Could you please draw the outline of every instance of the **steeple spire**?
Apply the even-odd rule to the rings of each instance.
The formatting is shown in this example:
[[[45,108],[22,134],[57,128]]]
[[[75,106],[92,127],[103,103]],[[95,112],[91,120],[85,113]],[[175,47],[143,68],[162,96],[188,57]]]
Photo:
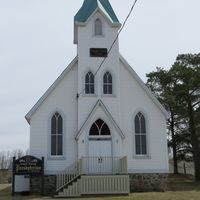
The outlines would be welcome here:
[[[112,24],[113,23],[115,25],[120,25],[119,21],[109,1],[110,0],[84,0],[82,7],[80,9],[77,13],[74,18],[75,23],[85,23],[92,14],[98,9],[107,17],[108,17]]]

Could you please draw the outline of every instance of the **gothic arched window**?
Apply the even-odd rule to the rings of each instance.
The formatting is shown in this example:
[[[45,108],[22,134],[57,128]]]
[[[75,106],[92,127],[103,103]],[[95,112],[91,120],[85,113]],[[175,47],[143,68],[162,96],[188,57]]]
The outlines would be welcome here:
[[[61,116],[58,112],[56,112],[51,119],[51,155],[54,156],[58,156],[63,155],[63,120]]]
[[[94,76],[92,72],[88,72],[85,77],[85,93],[88,94],[94,94],[95,89]]]
[[[101,36],[103,34],[102,31],[102,23],[100,19],[96,19],[95,22],[95,26],[94,24],[95,28],[95,36]]]
[[[147,153],[147,142],[146,131],[146,127],[145,118],[141,112],[139,112],[135,117],[135,149],[136,155],[146,155]]]
[[[106,72],[103,77],[103,93],[106,94],[112,94],[113,91],[112,86],[112,77],[110,73],[108,72]]]
[[[89,133],[90,136],[107,135],[111,135],[110,132],[110,130],[106,123],[102,120],[101,119],[97,119],[99,120],[95,121],[91,127]]]

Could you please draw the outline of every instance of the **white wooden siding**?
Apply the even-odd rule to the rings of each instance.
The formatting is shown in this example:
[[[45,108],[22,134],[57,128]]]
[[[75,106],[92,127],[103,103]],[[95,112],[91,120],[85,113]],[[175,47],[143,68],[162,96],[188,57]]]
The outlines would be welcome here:
[[[124,154],[128,156],[128,168],[129,172],[141,173],[168,172],[168,162],[166,125],[166,121],[164,116],[160,110],[157,105],[155,105],[151,99],[126,69],[122,62],[120,68],[120,82],[121,100],[120,113],[122,129],[125,132],[126,136],[125,140],[123,142],[123,150]],[[144,115],[146,120],[147,136],[147,142],[148,156],[135,156],[134,123],[134,117],[138,112],[142,112]]]
[[[77,129],[77,102],[76,98],[77,90],[77,66],[76,64],[66,76],[54,90],[46,99],[32,117],[31,121],[30,142],[30,151],[31,155],[38,157],[45,156],[45,173],[50,174],[54,173],[61,170],[74,162],[77,158],[77,148],[75,138],[76,133]],[[59,111],[63,118],[64,129],[63,138],[64,153],[63,157],[51,157],[50,152],[50,137],[51,117],[55,111]]]

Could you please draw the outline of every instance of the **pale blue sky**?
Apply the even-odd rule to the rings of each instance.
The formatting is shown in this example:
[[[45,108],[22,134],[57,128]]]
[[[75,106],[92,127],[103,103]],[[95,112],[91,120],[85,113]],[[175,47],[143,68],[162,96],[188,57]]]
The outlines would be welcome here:
[[[73,18],[84,0],[0,0],[0,109],[1,113],[0,122],[0,150],[10,150],[19,148],[26,149],[29,147],[29,124],[25,121],[24,116],[65,68],[76,54],[76,47],[73,43]],[[200,14],[199,10],[200,6],[200,0],[138,0],[138,3],[120,37],[120,50],[123,55],[143,80],[146,81],[145,74],[155,70],[156,66],[168,68],[172,65],[178,53],[200,53],[200,25],[199,27]],[[123,22],[134,0],[110,0],[111,3],[120,21]]]

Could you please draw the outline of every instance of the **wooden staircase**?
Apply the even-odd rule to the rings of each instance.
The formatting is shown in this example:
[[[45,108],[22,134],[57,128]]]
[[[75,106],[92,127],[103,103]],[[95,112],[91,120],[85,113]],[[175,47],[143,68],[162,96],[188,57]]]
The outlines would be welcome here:
[[[81,176],[82,172],[82,159],[80,159],[74,163],[59,174],[57,175],[56,180],[56,193],[58,193],[63,190],[74,184],[76,180]]]
[[[112,158],[112,162],[116,164],[117,163],[117,166],[113,166],[111,171],[107,174],[102,174],[98,169],[98,174],[93,174],[89,173],[88,168],[88,157],[86,158],[82,158],[76,162],[59,174],[57,176],[57,188],[55,197],[79,197],[83,195],[87,195],[94,194],[92,195],[103,194],[129,194],[129,177],[127,173],[127,161],[126,157],[119,158],[119,162]],[[102,171],[105,172],[105,169]],[[110,160],[109,165],[110,167]]]
[[[58,191],[58,195],[54,197],[79,197],[81,196],[80,187],[80,178],[79,178],[71,184],[69,185],[65,188],[63,188],[59,193]]]

